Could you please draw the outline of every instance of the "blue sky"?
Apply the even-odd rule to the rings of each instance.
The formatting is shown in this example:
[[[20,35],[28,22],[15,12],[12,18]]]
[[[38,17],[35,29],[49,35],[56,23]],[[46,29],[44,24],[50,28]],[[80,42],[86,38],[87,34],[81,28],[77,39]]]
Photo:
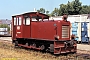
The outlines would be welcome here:
[[[33,11],[35,7],[37,9],[38,9],[42,7],[45,8],[45,9],[50,11],[51,12],[55,7],[59,8],[59,5],[63,3],[64,4],[66,4],[68,0],[5,0],[0,0],[0,19],[11,19],[11,17],[12,15],[21,13],[29,11]],[[83,5],[90,5],[90,1],[89,3],[90,0],[79,0],[81,1]],[[71,0],[69,0],[69,1],[73,1]]]

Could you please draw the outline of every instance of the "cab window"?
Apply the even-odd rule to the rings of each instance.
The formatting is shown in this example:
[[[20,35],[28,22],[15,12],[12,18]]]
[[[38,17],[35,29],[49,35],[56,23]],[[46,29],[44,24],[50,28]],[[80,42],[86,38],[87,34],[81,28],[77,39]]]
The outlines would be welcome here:
[[[30,25],[30,18],[28,17],[26,18],[24,18],[23,24],[26,25]]]
[[[14,17],[14,27],[16,24],[16,17]]]
[[[17,25],[21,25],[21,17],[17,17]]]
[[[32,21],[41,21],[42,19],[42,17],[40,16],[32,16],[31,20],[32,18]]]

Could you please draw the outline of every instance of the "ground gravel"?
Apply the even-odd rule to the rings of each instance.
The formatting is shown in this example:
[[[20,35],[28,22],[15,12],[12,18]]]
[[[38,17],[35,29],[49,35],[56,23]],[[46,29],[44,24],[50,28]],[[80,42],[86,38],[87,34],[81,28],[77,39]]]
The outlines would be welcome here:
[[[82,50],[77,50],[77,53],[75,54],[65,54],[59,55],[57,56],[50,53],[46,53],[38,51],[27,49],[21,47],[17,48],[14,48],[14,46],[11,42],[5,41],[0,41],[0,60],[2,60],[4,58],[16,58],[16,60],[90,60],[90,54],[89,56],[90,52],[90,51]]]

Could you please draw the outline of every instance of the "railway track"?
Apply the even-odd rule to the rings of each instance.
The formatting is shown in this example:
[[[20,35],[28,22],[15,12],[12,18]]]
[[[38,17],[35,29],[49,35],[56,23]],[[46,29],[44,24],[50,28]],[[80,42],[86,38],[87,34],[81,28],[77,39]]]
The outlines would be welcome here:
[[[90,51],[84,50],[77,49],[79,50],[76,51],[78,52],[73,55],[75,59],[76,58],[78,60],[80,59],[78,58],[83,58],[85,60],[85,59],[90,60]],[[12,41],[7,39],[0,39],[0,42],[8,43],[12,44]],[[67,59],[71,59],[74,60],[72,59],[74,58],[70,57]],[[71,55],[72,57],[72,54],[68,54]]]
[[[0,35],[0,37],[13,37],[10,35]]]

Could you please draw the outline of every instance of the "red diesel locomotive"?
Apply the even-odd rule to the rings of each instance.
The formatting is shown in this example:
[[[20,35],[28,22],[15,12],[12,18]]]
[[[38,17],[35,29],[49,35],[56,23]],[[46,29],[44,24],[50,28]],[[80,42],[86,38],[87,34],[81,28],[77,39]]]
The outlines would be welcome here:
[[[12,16],[12,42],[15,43],[15,46],[22,46],[28,48],[36,49],[41,50],[49,51],[55,54],[58,54],[72,52],[76,52],[77,50],[77,45],[75,40],[73,39],[71,39],[70,34],[70,23],[71,22],[67,21],[67,15],[65,15],[63,16],[63,20],[56,20],[58,21],[53,20],[49,20],[49,16],[42,13],[34,12],[29,12],[25,13],[17,15]]]

